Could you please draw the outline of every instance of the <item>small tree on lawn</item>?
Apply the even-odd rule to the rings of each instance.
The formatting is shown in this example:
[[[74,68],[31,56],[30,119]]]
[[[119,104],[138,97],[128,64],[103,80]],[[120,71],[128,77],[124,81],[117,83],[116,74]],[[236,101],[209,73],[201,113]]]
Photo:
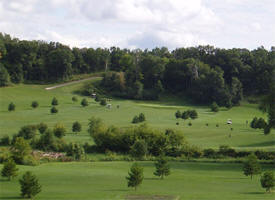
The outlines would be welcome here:
[[[63,124],[59,123],[57,123],[54,127],[53,131],[55,136],[59,138],[63,138],[61,137],[65,136],[66,133],[66,129]]]
[[[80,123],[77,121],[73,123],[72,127],[72,131],[76,133],[81,131],[82,128]]]
[[[54,106],[58,105],[58,101],[56,97],[55,96],[52,100],[51,104]]]
[[[31,199],[39,193],[41,192],[41,186],[38,181],[37,177],[29,171],[28,171],[21,177],[23,178],[19,180],[19,182],[21,186],[21,196],[24,198],[31,198]]]
[[[255,154],[250,154],[247,158],[245,162],[244,161],[243,169],[244,175],[249,176],[251,176],[251,180],[253,176],[253,175],[260,174],[261,169],[256,156]]]
[[[134,144],[132,146],[130,152],[131,156],[133,156],[135,158],[141,159],[145,156],[146,156],[148,150],[147,149],[147,145],[145,141],[143,140],[136,140]]]
[[[182,114],[178,109],[176,113],[175,112],[175,116],[178,120],[178,118],[181,118]]]
[[[12,102],[11,102],[8,107],[8,111],[14,111],[15,109],[15,104]]]
[[[140,113],[138,117],[140,123],[141,122],[142,122],[146,120],[145,117],[146,116],[142,113]]]
[[[139,117],[138,116],[134,116],[133,121],[132,119],[132,123],[139,123]]]
[[[37,125],[38,131],[39,129],[40,134],[42,134],[46,131],[48,127],[47,124],[46,124],[42,122],[41,123]]]
[[[215,102],[213,102],[210,107],[211,109],[211,111],[216,112],[220,111],[219,110],[219,107],[217,103]]]
[[[134,163],[130,169],[130,172],[128,172],[129,177],[128,175],[126,178],[126,179],[128,182],[128,187],[134,187],[135,189],[136,190],[138,186],[142,183],[144,177],[143,176],[143,168],[141,167],[136,163]]]
[[[73,96],[72,99],[73,102],[77,102],[78,101],[77,97]]]
[[[31,105],[32,108],[37,108],[39,105],[40,104],[36,101],[33,101]]]
[[[275,180],[274,175],[272,171],[266,171],[268,172],[263,172],[265,173],[261,176],[260,183],[261,181],[261,186],[266,189],[267,192],[271,192],[271,190],[275,185]]]
[[[81,105],[84,107],[88,106],[88,102],[86,98],[84,98],[83,100],[82,98]]]
[[[189,113],[186,111],[185,110],[182,114],[181,118],[185,120],[187,120],[189,117]]]
[[[58,113],[58,109],[54,106],[51,108],[51,113],[53,114]]]
[[[190,110],[189,113],[190,118],[193,119],[194,119],[198,118],[198,114],[196,110]]]
[[[161,177],[161,179],[163,179],[165,175],[166,176],[170,175],[170,167],[167,160],[162,154],[157,160],[155,163],[156,171],[155,170],[154,175]]]
[[[7,177],[9,181],[13,178],[17,176],[18,168],[16,168],[16,164],[12,159],[8,159],[5,163],[4,161],[4,165],[3,168],[1,172],[1,174],[3,177]]]
[[[100,105],[104,106],[107,105],[106,99],[104,98],[100,100]]]

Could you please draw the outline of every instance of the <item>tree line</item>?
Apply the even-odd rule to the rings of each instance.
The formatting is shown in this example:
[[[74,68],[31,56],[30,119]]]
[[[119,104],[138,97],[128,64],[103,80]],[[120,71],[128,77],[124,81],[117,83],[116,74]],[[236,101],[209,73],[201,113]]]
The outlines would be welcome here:
[[[4,86],[10,82],[19,83],[24,81],[31,82],[41,82],[65,80],[76,74],[80,74],[101,71],[113,71],[105,75],[101,85],[107,90],[118,96],[137,99],[157,99],[162,91],[188,95],[200,103],[210,103],[215,102],[220,105],[229,107],[238,104],[243,95],[260,94],[266,94],[269,90],[272,74],[275,67],[275,47],[267,50],[262,47],[253,50],[232,48],[234,49],[227,49],[215,48],[211,45],[185,48],[178,48],[170,52],[166,47],[142,50],[138,49],[133,50],[127,49],[121,49],[117,47],[92,49],[94,48],[72,48],[57,42],[32,41],[20,40],[16,38],[11,38],[9,35],[0,33],[0,85]]]

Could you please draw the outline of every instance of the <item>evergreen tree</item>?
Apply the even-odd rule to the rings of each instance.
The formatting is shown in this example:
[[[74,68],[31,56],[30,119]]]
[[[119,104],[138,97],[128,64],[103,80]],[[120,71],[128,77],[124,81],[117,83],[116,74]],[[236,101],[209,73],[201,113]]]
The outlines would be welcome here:
[[[16,163],[11,159],[10,159],[5,162],[4,163],[3,169],[2,169],[1,173],[3,177],[7,177],[9,181],[10,180],[12,179],[10,178],[13,178],[17,176],[18,167],[17,169],[16,167]]]
[[[83,100],[82,98],[81,105],[84,107],[88,106],[88,102],[86,98],[84,98]]]
[[[73,102],[77,102],[78,101],[77,97],[73,96],[72,99]]]
[[[58,109],[54,106],[51,108],[51,113],[53,114],[58,113]]]
[[[78,133],[76,132],[80,132],[82,128],[80,123],[77,121],[73,123],[72,127],[72,131]]]
[[[126,179],[128,182],[128,187],[134,187],[135,189],[136,190],[138,186],[142,183],[144,177],[143,176],[143,168],[141,167],[136,163],[134,163],[130,169],[130,172],[128,172],[129,177],[126,177]]]
[[[26,198],[31,198],[31,199],[39,193],[41,192],[41,186],[38,181],[37,177],[29,171],[28,171],[21,177],[23,178],[19,180],[19,182],[21,186],[21,195],[23,198],[28,197]]]
[[[260,174],[261,169],[259,164],[257,160],[257,158],[255,154],[250,154],[247,158],[245,162],[244,161],[243,169],[244,175],[249,176],[251,176],[251,180],[253,175]]]
[[[167,158],[166,160],[162,154],[157,160],[155,163],[156,171],[155,170],[154,175],[162,177],[160,178],[163,179],[165,175],[166,176],[170,175],[170,167],[168,163]]]
[[[261,181],[261,186],[266,189],[267,192],[271,192],[271,190],[275,185],[275,180],[274,175],[272,171],[266,171],[268,172],[263,172],[265,173],[261,176],[260,183]]]
[[[146,116],[142,113],[140,113],[138,117],[140,123],[141,122],[142,122],[146,120],[145,117]]]
[[[15,104],[12,102],[11,102],[8,107],[8,111],[14,111],[15,109]]]
[[[54,106],[58,105],[58,101],[56,97],[55,96],[52,100],[51,104]]]

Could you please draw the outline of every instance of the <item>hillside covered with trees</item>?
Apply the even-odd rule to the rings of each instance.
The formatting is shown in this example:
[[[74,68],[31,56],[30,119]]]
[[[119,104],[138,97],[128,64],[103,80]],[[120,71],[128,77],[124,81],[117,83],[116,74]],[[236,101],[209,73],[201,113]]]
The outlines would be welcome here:
[[[196,47],[180,48],[170,51],[165,47],[160,48],[140,50],[121,49],[117,47],[112,47],[108,49],[99,48],[95,49],[91,48],[71,48],[62,44],[53,42],[48,43],[44,41],[28,41],[10,37],[9,35],[0,33],[0,85],[4,86],[10,83],[33,82],[54,82],[67,79],[76,74],[82,74],[103,71],[107,71],[100,85],[115,96],[136,99],[158,99],[159,95],[165,91],[170,93],[187,95],[195,101],[199,103],[209,103],[216,102],[221,106],[231,107],[233,105],[238,105],[244,95],[258,95],[267,94],[271,86],[271,82],[275,67],[275,47],[272,47],[270,51],[260,47],[254,50],[242,49],[222,49],[211,46],[200,46]]]

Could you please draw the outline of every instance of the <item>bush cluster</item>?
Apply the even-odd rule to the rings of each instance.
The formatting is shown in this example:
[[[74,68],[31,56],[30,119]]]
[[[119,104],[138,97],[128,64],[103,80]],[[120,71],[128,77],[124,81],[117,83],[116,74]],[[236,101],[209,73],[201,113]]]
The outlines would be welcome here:
[[[145,115],[142,113],[141,113],[137,116],[138,115],[134,116],[134,117],[132,121],[132,123],[140,123],[145,121],[146,119],[145,120]]]
[[[198,118],[198,114],[196,110],[187,110],[182,112],[178,110],[177,110],[175,114],[175,116],[178,120],[178,118],[182,118],[182,119],[186,120],[190,118],[190,119],[194,119]]]
[[[264,119],[260,117],[261,118],[254,117],[250,124],[250,127],[256,129],[264,129],[267,125],[267,124]]]

